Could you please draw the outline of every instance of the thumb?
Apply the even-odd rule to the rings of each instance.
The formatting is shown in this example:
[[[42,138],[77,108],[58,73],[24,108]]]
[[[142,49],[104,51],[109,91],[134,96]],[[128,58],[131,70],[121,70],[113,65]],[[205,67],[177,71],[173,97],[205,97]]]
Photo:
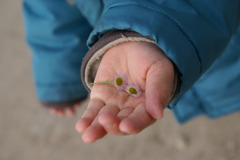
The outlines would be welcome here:
[[[151,116],[156,119],[160,119],[163,117],[163,113],[164,109],[168,104],[171,98],[174,82],[174,67],[171,61],[167,58],[164,58],[154,63],[150,68],[147,73],[146,80],[146,88],[145,92],[146,96],[146,109],[147,111],[150,115]]]

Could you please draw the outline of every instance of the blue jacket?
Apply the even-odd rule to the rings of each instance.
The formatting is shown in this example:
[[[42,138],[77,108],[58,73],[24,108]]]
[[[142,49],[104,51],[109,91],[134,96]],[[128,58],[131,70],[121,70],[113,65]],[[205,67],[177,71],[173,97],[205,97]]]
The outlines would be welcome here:
[[[26,28],[26,34],[27,40],[33,52],[33,64],[36,83],[37,94],[40,100],[47,102],[69,100],[85,96],[87,93],[83,87],[79,75],[81,61],[88,49],[87,45],[90,47],[98,40],[100,36],[109,31],[118,29],[135,31],[145,36],[150,36],[165,53],[176,65],[181,73],[181,84],[180,93],[170,105],[179,121],[184,122],[200,114],[205,114],[210,117],[217,117],[240,110],[240,0],[203,0],[199,1],[191,0],[93,0],[75,0],[76,5],[70,5],[64,0],[24,0],[24,13]]]

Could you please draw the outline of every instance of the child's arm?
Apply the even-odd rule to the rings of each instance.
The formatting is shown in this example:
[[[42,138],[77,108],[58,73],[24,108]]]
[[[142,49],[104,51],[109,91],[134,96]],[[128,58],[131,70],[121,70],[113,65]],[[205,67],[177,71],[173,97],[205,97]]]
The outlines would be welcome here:
[[[224,50],[232,36],[235,32],[240,23],[240,1],[234,1],[222,0],[218,1],[212,0],[200,0],[202,1],[186,0],[151,1],[145,0],[121,0],[123,1],[108,0],[105,4],[104,13],[101,17],[90,36],[88,43],[90,46],[97,42],[101,36],[110,31],[115,30],[128,30],[137,32],[142,35],[151,37],[155,41],[157,45],[165,54],[177,67],[179,69],[181,82],[180,91],[178,96],[169,106],[172,108],[176,106],[182,95],[186,93],[192,86],[207,70],[212,64],[221,54]]]
[[[86,40],[92,28],[90,26],[80,13],[76,6],[71,6],[64,0],[24,0],[23,6],[26,30],[27,41],[33,53],[33,69],[37,95],[38,99],[46,106],[55,109],[51,109],[52,113],[58,113],[62,114],[67,107],[70,112],[75,110],[75,106],[87,97],[87,92],[84,88],[81,82],[80,75],[79,77],[81,62],[83,57],[87,51]]]
[[[137,43],[124,43],[113,47],[106,52],[101,61],[97,72],[95,82],[101,81],[112,80],[115,74],[122,72],[134,83],[138,84],[145,94],[136,100],[131,97],[124,98],[118,91],[108,85],[94,85],[91,94],[91,100],[87,110],[76,126],[79,132],[83,133],[83,140],[90,143],[102,137],[107,133],[120,134],[129,134],[138,132],[154,122],[154,118],[160,118],[164,107],[168,104],[172,90],[174,70],[173,63],[175,64],[180,73],[181,84],[178,96],[168,106],[175,107],[183,94],[189,89],[222,53],[239,24],[240,20],[239,1],[232,1],[222,0],[217,2],[213,0],[191,1],[185,1],[167,0],[169,1],[126,0],[118,1],[111,0],[106,1],[104,10],[99,22],[92,33],[88,42],[90,46],[97,42],[101,36],[110,31],[115,30],[128,30],[137,32],[142,35],[151,37],[156,43],[157,47],[145,42]],[[149,57],[154,57],[155,60],[164,62],[165,66],[157,63],[157,68]],[[126,108],[130,106],[130,111],[122,115],[122,109]],[[155,70],[151,72],[147,69]]]

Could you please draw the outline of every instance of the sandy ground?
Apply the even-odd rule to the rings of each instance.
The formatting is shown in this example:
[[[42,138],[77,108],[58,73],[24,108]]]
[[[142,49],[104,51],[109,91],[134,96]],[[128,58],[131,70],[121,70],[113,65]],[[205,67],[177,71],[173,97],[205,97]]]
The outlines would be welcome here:
[[[74,126],[84,108],[80,109],[76,117],[55,117],[48,114],[47,110],[40,106],[35,97],[33,84],[31,74],[31,55],[25,43],[21,12],[21,0],[1,0],[0,3],[0,70],[0,160],[98,160],[154,160],[158,159],[165,160],[240,160],[240,113],[236,113],[216,120],[210,120],[204,117],[197,118],[190,122],[184,125],[179,125],[174,118],[171,111],[166,111],[165,118],[147,129],[138,135],[122,137],[112,136],[108,136],[94,144],[88,145],[82,143],[80,135],[75,131]],[[84,107],[88,104],[86,100]]]

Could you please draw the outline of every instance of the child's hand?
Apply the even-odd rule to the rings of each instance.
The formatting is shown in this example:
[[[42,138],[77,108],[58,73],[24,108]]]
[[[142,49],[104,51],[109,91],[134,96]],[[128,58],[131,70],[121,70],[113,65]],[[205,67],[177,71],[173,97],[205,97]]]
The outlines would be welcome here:
[[[155,122],[155,120],[163,117],[163,111],[165,107],[169,102],[172,93],[174,77],[174,68],[172,63],[163,53],[158,47],[153,44],[145,42],[127,42],[117,45],[108,50],[105,54],[98,69],[95,82],[101,82],[109,80],[114,80],[114,76],[120,73],[125,75],[128,79],[128,83],[133,83],[139,86],[142,92],[143,92],[141,96],[137,98],[128,95],[125,91],[120,91],[110,84],[98,84],[93,86],[91,92],[89,105],[82,117],[76,125],[76,128],[78,132],[82,133],[82,138],[85,143],[91,143],[103,137],[108,133],[118,135],[136,134],[150,125]]]
[[[62,116],[66,115],[70,116],[74,116],[76,113],[77,109],[81,107],[82,106],[82,102],[86,100],[87,96],[86,97],[82,97],[77,99],[65,101],[55,102],[46,102],[40,101],[42,105],[48,109],[50,113],[50,114],[55,115]]]
[[[74,116],[76,113],[77,108],[80,108],[80,104],[76,104],[72,107],[60,108],[49,108],[49,112],[53,115],[63,116],[66,115],[70,116]]]

